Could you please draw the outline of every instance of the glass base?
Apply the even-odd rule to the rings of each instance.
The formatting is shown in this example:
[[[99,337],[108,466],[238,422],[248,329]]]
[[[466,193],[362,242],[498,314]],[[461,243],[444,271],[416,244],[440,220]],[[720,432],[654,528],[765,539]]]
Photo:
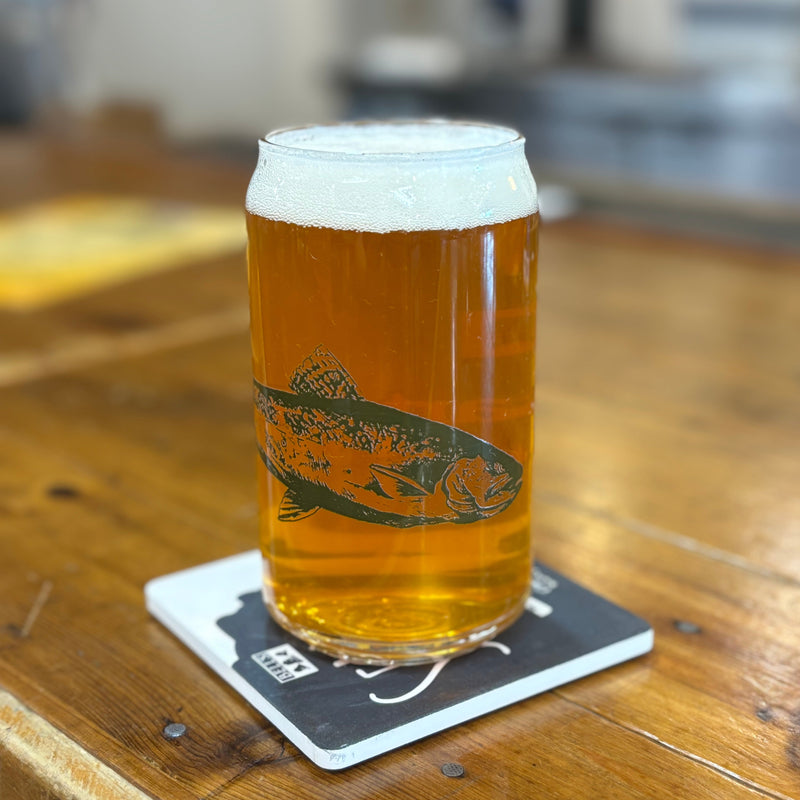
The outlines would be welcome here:
[[[410,641],[388,642],[363,638],[351,639],[325,634],[296,624],[265,598],[267,608],[273,619],[285,630],[310,645],[313,649],[349,664],[379,666],[409,666],[425,664],[462,655],[471,652],[512,625],[522,615],[528,595],[527,591],[516,606],[489,624],[457,637]]]

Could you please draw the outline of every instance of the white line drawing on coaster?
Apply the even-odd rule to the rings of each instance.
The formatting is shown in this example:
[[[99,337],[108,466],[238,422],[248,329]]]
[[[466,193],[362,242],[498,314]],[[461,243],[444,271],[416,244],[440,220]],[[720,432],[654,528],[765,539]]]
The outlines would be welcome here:
[[[380,704],[393,704],[405,702],[419,695],[429,687],[444,668],[453,659],[442,659],[434,662],[425,678],[414,688],[405,694],[392,698],[382,698],[373,693],[369,693],[369,698],[372,702]],[[370,679],[390,671],[397,669],[399,665],[385,667],[369,672],[360,668],[356,669],[356,673],[360,678]],[[509,655],[512,651],[508,646],[496,641],[488,641],[481,644],[481,648],[493,648],[498,650],[504,655]],[[348,665],[346,660],[340,659],[334,662],[333,666],[337,668]]]

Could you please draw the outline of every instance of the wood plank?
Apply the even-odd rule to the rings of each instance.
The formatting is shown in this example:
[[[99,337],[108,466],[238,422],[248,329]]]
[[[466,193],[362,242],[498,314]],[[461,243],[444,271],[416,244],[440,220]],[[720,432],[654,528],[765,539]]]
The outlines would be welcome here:
[[[0,386],[9,386],[74,371],[78,369],[213,339],[244,329],[248,325],[249,313],[247,306],[234,306],[210,312],[135,330],[110,334],[52,336],[53,342],[34,349],[13,351],[0,356]]]
[[[0,765],[0,795],[6,800],[48,800],[59,797],[79,798],[83,800],[147,800],[148,796],[51,725],[7,693],[0,689],[0,752],[4,753]]]
[[[754,798],[775,797],[730,779],[705,766],[686,759],[641,736],[627,732],[605,720],[548,694],[408,747],[402,751],[341,773],[311,775],[297,768],[308,763],[292,764],[293,783],[276,782],[272,770],[255,766],[226,788],[229,797],[245,800],[269,791],[271,796],[312,800],[321,794],[336,800],[357,797],[391,798],[396,797],[487,799],[546,797],[556,800],[573,800],[578,797],[607,798],[653,798],[676,797],[710,798]],[[465,767],[464,777],[455,780],[442,776],[441,765],[452,761]]]
[[[786,389],[763,395],[779,411],[762,420],[740,413],[739,392],[720,378],[716,352],[678,358],[667,348],[641,368],[653,381],[627,379],[622,365],[630,360],[618,337],[610,340],[582,325],[577,310],[565,321],[548,308],[545,295],[540,336],[542,375],[538,388],[537,479],[540,492],[572,499],[592,512],[660,530],[675,540],[687,536],[726,556],[745,558],[763,569],[792,577],[800,576],[800,499],[794,489],[800,478],[795,452],[800,441],[800,423],[793,422],[800,405],[800,391],[791,387],[790,359],[778,369]],[[159,413],[158,397],[170,395],[169,382],[178,379],[198,387],[198,403],[212,395],[238,391],[243,401],[249,378],[247,338],[243,335],[227,342],[148,362],[148,376],[140,375],[139,360],[116,365],[96,380],[76,376],[57,383],[28,388],[25,403],[14,404],[13,417],[35,435],[52,439],[51,397],[70,397],[72,417],[61,437],[77,432],[68,446],[111,466],[119,456],[141,462],[144,481],[156,476],[165,463],[158,446],[186,456],[187,489],[207,500],[216,479],[212,474],[204,491],[204,469],[216,470],[198,451],[199,441],[214,442],[216,433],[202,427],[201,408],[191,414],[197,424],[193,429],[171,426],[153,440],[155,430],[175,411]],[[104,433],[94,440],[83,422],[88,416],[107,428],[120,413],[128,418],[112,453],[102,446]],[[250,456],[242,449],[236,463],[228,462],[223,468],[237,470],[243,485],[249,485]],[[694,395],[687,399],[657,391],[660,386],[695,386]],[[735,374],[761,368],[754,353]],[[580,344],[594,342],[590,357],[576,359]],[[246,430],[236,425],[226,434],[244,443]],[[242,409],[237,420],[249,420],[249,411]],[[624,378],[618,381],[603,378],[606,373]],[[632,329],[631,339],[636,342],[639,332]],[[240,507],[250,501],[240,494]],[[702,406],[695,398],[708,397]]]
[[[685,535],[718,551],[721,557],[742,557],[765,569],[791,576],[800,575],[800,501],[794,489],[800,476],[795,455],[800,429],[796,421],[800,392],[792,388],[792,357],[781,356],[771,394],[764,390],[765,402],[778,411],[761,418],[742,412],[743,375],[765,369],[758,354],[793,351],[761,344],[729,371],[719,366],[721,354],[715,346],[694,346],[694,334],[682,340],[667,338],[651,351],[651,358],[632,360],[622,343],[651,337],[646,320],[668,313],[655,308],[668,293],[661,285],[657,291],[634,293],[621,307],[633,320],[616,311],[627,326],[606,337],[603,327],[584,323],[580,308],[599,315],[613,300],[602,300],[603,283],[612,298],[634,280],[653,237],[608,247],[627,255],[627,260],[610,258],[613,280],[602,280],[602,269],[589,281],[584,270],[576,275],[577,251],[550,233],[550,242],[566,248],[560,264],[556,252],[550,260],[560,278],[544,278],[540,334],[541,374],[538,408],[538,485],[541,492],[574,500],[592,512],[642,526],[642,522],[676,541]],[[115,408],[97,398],[82,406],[77,397],[88,393],[72,380],[41,391],[72,398],[79,426],[81,414],[110,421],[116,413],[126,413],[137,432],[133,443],[118,442],[121,456],[133,445],[132,459],[144,459],[144,477],[157,474],[164,457],[145,452],[156,421],[141,415],[135,406],[149,401],[154,407],[174,374],[180,373],[185,381],[215,384],[214,392],[245,387],[247,368],[233,374],[227,363],[246,364],[247,341],[243,335],[226,357],[214,347],[207,358],[215,363],[211,371],[194,355],[152,363],[159,379],[138,377],[138,361],[108,372],[98,394],[117,399]],[[159,440],[179,453],[189,448],[193,489],[203,483],[204,464],[197,454],[198,433],[175,428]],[[717,263],[696,269],[712,274],[708,296],[721,293],[727,263],[715,249]],[[776,267],[766,273],[780,281],[770,289],[777,296],[791,297],[795,271]],[[775,326],[767,342],[782,340],[796,321],[786,308],[781,315],[770,309]],[[742,254],[733,266],[750,276],[754,291],[768,283],[749,256]],[[548,297],[548,285],[564,295],[582,294],[582,303],[564,311]],[[656,275],[671,275],[680,283],[679,260],[667,247],[673,269],[660,265]],[[36,413],[43,423],[25,423],[35,432],[49,417],[49,398]],[[84,429],[75,445],[88,454],[95,448]],[[249,456],[240,456],[239,476],[248,481]],[[633,298],[641,294],[656,306],[640,309]],[[696,329],[701,329],[702,313],[696,309]],[[599,247],[607,233],[593,233]],[[763,387],[766,382],[755,376],[750,382]],[[189,436],[184,446],[171,439]],[[591,345],[591,357],[578,356]],[[749,341],[748,330],[735,338]],[[127,402],[120,398],[127,390],[131,397]],[[602,302],[590,299],[599,291]],[[571,293],[571,286],[585,287]]]
[[[588,680],[593,695],[585,702],[579,682],[560,699],[550,693],[338,775],[324,773],[312,765],[145,613],[141,589],[146,579],[192,562],[229,554],[252,544],[239,532],[191,526],[182,517],[125,490],[76,461],[64,460],[5,432],[0,480],[11,520],[2,526],[4,556],[0,594],[0,615],[10,623],[0,630],[0,682],[37,712],[146,791],[162,797],[252,797],[258,789],[276,797],[352,796],[393,797],[399,792],[425,798],[450,796],[455,791],[465,797],[528,797],[532,784],[547,797],[772,796],[747,782],[777,753],[782,741],[756,741],[754,765],[736,780],[701,760],[715,752],[695,731],[674,726],[664,746],[653,739],[653,731],[673,718],[694,719],[693,702],[716,680],[710,667],[730,654],[714,654],[713,648],[682,652],[680,639],[670,663],[659,653]],[[557,519],[546,540],[560,543],[573,573],[641,611],[663,601],[654,576],[639,575],[639,565],[625,563],[636,542],[634,534],[619,532],[619,552],[604,553],[607,537],[594,520],[584,518],[585,532]],[[783,586],[754,600],[756,619],[772,617],[776,637],[785,622],[776,612],[790,607],[797,590]],[[710,629],[703,592],[698,589],[676,611]],[[672,548],[685,574],[706,580],[706,559]],[[46,579],[54,588],[26,637],[19,634]],[[629,687],[652,683],[648,703],[668,686],[671,704],[641,705]],[[715,726],[723,742],[731,740],[726,721],[736,710],[717,697]],[[437,770],[448,760],[464,764],[468,776],[456,784]],[[168,721],[182,721],[190,732],[180,740],[166,741],[160,731]],[[655,619],[660,651],[671,634],[671,619]],[[754,655],[773,642],[758,631],[749,645]],[[625,716],[638,712],[645,724],[639,729],[625,729]],[[56,480],[79,490],[74,494],[46,491]],[[687,655],[700,661],[694,669],[674,672]],[[744,715],[737,714],[736,742],[746,736]],[[586,574],[572,557],[576,549],[585,553]],[[776,707],[789,701],[777,691],[771,698]],[[777,769],[769,787],[779,786],[784,772]],[[750,729],[759,730],[765,723],[752,715]]]
[[[800,332],[797,298],[800,288],[800,254],[717,246],[652,234],[620,234],[620,229],[575,222],[546,229],[542,244],[539,376],[543,381],[630,409],[642,406],[692,415],[695,426],[722,416],[731,422],[778,428],[787,423],[797,428],[800,412],[792,401],[798,390],[798,368],[794,344]]]
[[[610,519],[688,547],[700,547],[724,560],[746,561],[754,568],[793,579],[800,579],[800,500],[795,489],[800,481],[800,470],[796,457],[800,438],[787,428],[780,442],[768,431],[728,426],[723,420],[697,428],[680,424],[674,415],[654,413],[644,407],[630,410],[586,396],[543,386],[537,402],[537,486],[540,496],[560,499],[576,504],[598,517]]]
[[[574,499],[590,511],[688,536],[721,552],[749,559],[763,568],[792,576],[800,575],[800,501],[793,489],[800,477],[795,454],[800,435],[800,387],[792,343],[800,316],[792,313],[800,284],[796,256],[752,253],[739,249],[677,243],[664,236],[614,236],[598,226],[573,223],[549,228],[544,237],[539,358],[538,483],[541,492]],[[181,285],[194,286],[186,274],[159,293],[167,316]],[[49,362],[67,369],[80,362],[84,350],[68,347]],[[230,274],[230,299],[244,296],[243,276]],[[209,300],[225,281],[221,271],[205,297]],[[199,332],[206,318],[212,336],[215,316],[198,319]],[[237,361],[243,364],[247,343],[243,336]],[[109,359],[120,352],[111,342],[104,351]],[[150,292],[144,292],[134,300],[144,308]],[[136,383],[135,368],[119,384]],[[164,328],[164,347],[177,338]],[[233,320],[237,310],[219,312],[224,320]],[[136,347],[136,330],[128,339]],[[18,364],[8,375],[21,374]],[[722,325],[725,312],[734,316]]]
[[[157,353],[7,389],[1,393],[5,423],[46,447],[83,461],[142,496],[180,505],[196,518],[241,530],[244,524],[251,533],[256,513],[250,354],[246,333],[218,341]]]
[[[43,309],[21,312],[0,310],[0,385],[36,377],[49,369],[68,369],[92,359],[117,357],[116,340],[163,329],[167,343],[174,324],[206,321],[212,334],[217,315],[248,308],[244,247],[238,253],[204,260],[102,289]],[[0,207],[10,208],[83,192],[138,196],[242,208],[249,172],[226,163],[176,155],[151,144],[62,137],[57,141],[32,136],[22,139],[4,134],[0,139],[0,164],[7,179],[0,189]]]
[[[724,246],[573,221],[544,230],[540,276],[537,484],[541,492],[568,498],[595,513],[695,540],[732,557],[744,557],[766,570],[800,578],[800,500],[795,489],[800,480],[797,450],[800,445],[800,382],[796,343],[800,338],[800,255]]]
[[[800,437],[796,299],[800,282],[797,255],[714,246],[572,221],[543,232],[538,417],[538,553],[553,566],[648,618],[657,630],[655,654],[450,731],[340,775],[322,774],[144,613],[141,588],[149,577],[251,547],[255,540],[249,351],[243,327],[244,275],[234,258],[134,283],[21,322],[0,319],[0,345],[17,355],[17,386],[0,391],[3,410],[0,470],[0,542],[0,682],[32,710],[145,791],[164,797],[332,796],[529,797],[533,791],[547,797],[800,797],[800,724],[796,669],[800,558],[797,450]],[[168,196],[233,197],[235,178],[185,165],[159,177],[166,160],[143,155],[115,164],[115,147],[95,158],[67,146],[38,153],[48,166],[31,184],[30,197],[79,188],[118,187]],[[32,779],[18,758],[1,776],[17,795]],[[173,718],[189,725],[187,737],[169,742],[159,732]],[[438,770],[446,760],[465,764],[465,779],[446,779]],[[696,635],[675,628],[676,619],[699,625]]]
[[[196,797],[212,791],[241,768],[233,753],[228,761],[217,757],[221,743],[228,743],[252,737],[259,717],[242,703],[235,710],[229,706],[230,692],[209,682],[206,669],[184,651],[177,669],[160,671],[161,650],[175,646],[172,638],[144,612],[141,565],[150,562],[167,571],[194,559],[195,547],[224,556],[242,549],[226,530],[196,529],[135,498],[124,498],[89,470],[22,445],[14,435],[2,436],[2,450],[8,457],[0,467],[2,498],[11,498],[2,527],[3,559],[0,587],[0,617],[6,624],[0,628],[0,684],[78,741],[92,741],[91,751],[137,782],[144,764],[136,742],[145,743],[144,763],[162,764],[151,792],[167,797]],[[184,765],[186,790],[172,779],[170,763],[177,749],[161,735],[163,726],[183,714],[182,721],[208,733],[195,745],[182,744],[189,757],[216,767],[193,771]],[[52,583],[52,591],[27,636],[20,635],[44,580]],[[180,693],[173,691],[176,675],[186,681]]]
[[[231,162],[177,152],[165,142],[89,135],[82,131],[61,129],[56,137],[43,132],[0,132],[0,168],[7,179],[0,186],[0,208],[10,208],[74,192],[108,191],[176,199],[241,205],[252,168],[239,166]],[[253,166],[257,157],[257,142],[253,140]]]
[[[800,728],[797,716],[799,694],[795,665],[800,636],[796,623],[800,606],[800,582],[780,581],[751,570],[662,542],[588,515],[577,509],[540,502],[537,508],[538,551],[542,559],[564,573],[648,619],[656,631],[656,647],[645,669],[596,675],[559,690],[559,694],[630,729],[641,732],[752,783],[791,797],[800,793]],[[687,622],[699,627],[698,633],[683,632],[675,622]]]
[[[709,245],[653,234],[620,234],[620,229],[576,223],[547,228],[542,247],[540,322],[543,336],[539,372],[543,381],[628,407],[646,402],[714,418],[723,413],[730,422],[766,424],[778,427],[786,422],[797,425],[800,415],[794,404],[785,401],[798,390],[797,360],[793,343],[800,331],[796,299],[800,290],[800,254]]]
[[[106,367],[3,392],[9,419],[18,419],[27,439],[35,431],[39,441],[21,449],[33,451],[26,474],[24,455],[5,442],[13,467],[8,494],[24,514],[15,522],[26,534],[15,538],[15,576],[43,560],[43,544],[49,541],[63,573],[66,561],[113,573],[113,581],[90,569],[85,586],[108,585],[105,596],[76,600],[71,611],[48,628],[44,612],[36,628],[54,635],[66,627],[87,640],[98,625],[115,637],[114,651],[100,659],[98,642],[91,645],[92,658],[106,665],[107,674],[129,673],[130,683],[118,688],[111,705],[125,708],[142,675],[153,681],[141,642],[148,640],[181,660],[179,674],[191,674],[193,686],[200,685],[202,669],[154,623],[143,618],[140,593],[143,582],[151,576],[249,547],[255,540],[254,519],[234,516],[248,501],[251,483],[249,396],[235,376],[247,373],[242,336]],[[796,582],[775,580],[756,571],[661,542],[575,509],[542,504],[539,513],[539,553],[560,569],[649,618],[655,625],[659,644],[656,656],[588,681],[597,695],[563,695],[618,724],[666,742],[668,746],[714,764],[715,775],[730,771],[743,780],[779,793],[793,791],[795,775],[785,756],[793,748],[791,712],[797,693],[785,670],[798,646],[794,612],[800,599]],[[50,653],[37,651],[29,640],[26,651],[2,649],[7,674],[29,694],[25,676],[49,674]],[[79,488],[78,503],[50,496],[43,521],[35,517],[53,483]],[[167,713],[179,706],[163,678],[148,686],[148,696],[160,700]],[[692,620],[709,633],[691,640],[675,631],[672,618]],[[21,625],[40,585],[35,583],[15,608],[16,625]],[[53,581],[53,600],[73,584],[39,568],[36,577]],[[215,679],[205,678],[201,705],[212,709],[212,696],[220,691]],[[52,697],[78,698],[68,684],[55,684]],[[135,632],[138,639],[123,650],[118,636]],[[123,411],[110,387],[125,386]],[[99,706],[109,705],[106,686],[100,696],[89,694]],[[146,746],[125,727],[126,743]],[[756,712],[769,707],[769,726]],[[99,674],[91,674],[92,686],[104,686]],[[759,691],[746,681],[758,674]],[[232,711],[215,711],[230,723]],[[86,506],[99,518],[85,520]],[[497,740],[498,756],[508,740]],[[108,724],[95,715],[92,726]],[[70,732],[81,727],[69,717]]]
[[[150,349],[157,349],[157,336],[163,331],[165,346],[169,346],[176,326],[207,328],[207,337],[220,336],[218,318],[238,316],[236,327],[228,326],[228,330],[243,330],[248,324],[245,260],[243,250],[237,253],[146,276],[94,291],[84,296],[49,307],[25,312],[0,311],[0,386],[38,378],[49,371],[62,372],[87,364],[121,357],[116,343],[150,334]]]

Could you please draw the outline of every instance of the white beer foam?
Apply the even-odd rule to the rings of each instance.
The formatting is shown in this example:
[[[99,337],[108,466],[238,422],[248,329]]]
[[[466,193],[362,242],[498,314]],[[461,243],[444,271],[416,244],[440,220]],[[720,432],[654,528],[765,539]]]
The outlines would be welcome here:
[[[413,123],[355,123],[310,127],[274,132],[259,142],[259,160],[247,192],[246,209],[253,214],[300,225],[375,232],[462,229],[511,221],[538,211],[537,190],[524,155],[524,139],[511,129],[473,123],[417,122]]]

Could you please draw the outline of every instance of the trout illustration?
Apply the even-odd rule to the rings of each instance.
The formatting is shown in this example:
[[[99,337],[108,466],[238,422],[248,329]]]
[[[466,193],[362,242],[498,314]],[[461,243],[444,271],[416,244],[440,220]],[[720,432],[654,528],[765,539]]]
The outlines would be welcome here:
[[[517,495],[522,483],[523,466],[509,454],[463,430],[363,399],[354,381],[332,353],[320,346],[299,365],[289,380],[290,393],[255,382],[255,403],[264,421],[263,442],[259,440],[259,453],[269,471],[287,487],[277,517],[284,522],[301,520],[322,509],[359,520],[396,527],[408,527],[448,522],[471,523],[505,511]]]

